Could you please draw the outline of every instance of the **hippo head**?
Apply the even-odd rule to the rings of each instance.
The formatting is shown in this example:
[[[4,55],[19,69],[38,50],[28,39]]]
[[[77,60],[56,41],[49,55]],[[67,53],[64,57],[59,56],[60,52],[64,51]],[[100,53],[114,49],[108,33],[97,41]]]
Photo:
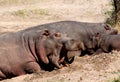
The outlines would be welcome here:
[[[85,50],[85,48],[83,42],[82,42],[78,40],[70,39],[71,40],[67,40],[64,45],[67,52],[66,56],[67,54],[66,61],[66,62],[70,64],[71,63],[73,62],[75,56],[79,56],[81,52],[81,51]]]
[[[45,30],[41,33],[43,34],[37,37],[39,37],[36,41],[36,51],[37,55],[42,62],[46,64],[49,64],[50,62],[54,64],[56,67],[60,68],[59,64],[58,64],[60,52],[62,47],[62,44],[58,42],[57,43],[57,39],[56,41],[52,33],[48,30]]]
[[[90,55],[94,53],[95,52],[97,48],[100,43],[100,37],[97,36],[100,36],[104,34],[107,35],[113,35],[118,34],[118,30],[114,29],[109,25],[108,24],[104,24],[104,26],[103,24],[104,30],[100,32],[96,32],[91,35],[87,36],[89,37],[85,39],[87,40],[84,41],[84,45],[86,48],[85,52]]]
[[[93,54],[94,54],[94,53],[99,47],[102,39],[101,38],[102,35],[107,35],[105,34],[96,33],[95,35],[91,37],[91,48],[87,49],[87,50],[90,55]]]
[[[54,32],[56,33],[52,33],[50,37],[52,38],[50,39],[54,39],[53,40],[58,42],[58,43],[62,44],[62,48],[60,54],[60,60],[63,59],[64,56],[64,60],[66,63],[70,63],[69,64],[73,62],[75,56],[79,53],[79,55],[81,51],[85,49],[83,42],[79,40],[74,39],[70,37],[66,34],[65,34],[58,32]]]
[[[60,37],[59,42],[63,44],[63,48],[62,48],[60,56],[62,57],[60,58],[65,57],[65,62],[69,64],[73,62],[74,58],[76,55],[80,55],[81,51],[84,50],[85,50],[85,48],[83,42],[79,40],[76,40],[68,36],[61,36],[61,39]]]

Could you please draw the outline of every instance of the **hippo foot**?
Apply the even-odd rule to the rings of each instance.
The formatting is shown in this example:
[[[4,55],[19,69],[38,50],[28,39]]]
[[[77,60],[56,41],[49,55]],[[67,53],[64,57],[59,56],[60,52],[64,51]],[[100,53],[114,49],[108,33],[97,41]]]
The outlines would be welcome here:
[[[62,66],[65,67],[70,67],[70,64],[64,63],[62,63]]]
[[[70,67],[70,64],[66,64],[63,66],[67,67]]]

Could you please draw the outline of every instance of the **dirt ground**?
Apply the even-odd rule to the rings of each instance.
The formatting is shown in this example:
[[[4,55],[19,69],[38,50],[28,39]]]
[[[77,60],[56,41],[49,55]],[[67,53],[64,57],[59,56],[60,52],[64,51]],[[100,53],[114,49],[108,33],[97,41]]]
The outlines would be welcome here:
[[[57,21],[66,20],[70,20],[86,22],[103,22],[107,19],[109,13],[108,12],[111,11],[112,7],[110,1],[112,0],[50,0],[36,0],[33,2],[35,0],[31,0],[28,2],[30,0],[25,0],[27,1],[23,3],[22,0],[17,0],[21,2],[15,2],[13,3],[5,1],[7,2],[5,3],[0,4],[0,33],[11,32],[13,32],[24,29],[29,27],[47,23]],[[81,57],[75,57],[75,61],[69,66],[71,67],[65,67],[61,69],[57,69],[50,72],[46,71],[42,71],[39,73],[30,74],[24,75],[10,79],[4,80],[0,82],[111,82],[111,80],[120,76],[120,52],[114,51],[112,53],[102,54],[94,56],[88,56],[88,55]],[[107,13],[108,13],[108,14],[104,14]],[[12,0],[14,1],[16,0]]]

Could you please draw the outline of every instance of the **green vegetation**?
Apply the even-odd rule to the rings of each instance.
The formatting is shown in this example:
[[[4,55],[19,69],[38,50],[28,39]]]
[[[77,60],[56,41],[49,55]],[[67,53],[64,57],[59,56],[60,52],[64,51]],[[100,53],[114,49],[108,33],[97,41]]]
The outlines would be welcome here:
[[[115,26],[116,20],[115,15],[115,11],[114,2],[112,1],[113,2],[109,4],[113,6],[113,8],[109,11],[105,12],[106,15],[110,17],[106,20],[106,23],[112,25],[110,26]]]
[[[113,16],[114,16],[114,9],[113,9],[110,11],[105,12],[106,15],[110,16],[106,21],[106,23],[111,25],[114,26],[115,22],[115,20]]]
[[[114,79],[110,81],[107,82],[120,82],[120,75],[119,77]]]
[[[111,17],[107,19],[106,23],[107,23],[113,26],[116,26],[119,31],[120,31],[120,0],[113,0],[112,4],[110,5],[113,5],[114,9],[113,7],[113,11],[112,9],[111,11],[104,13],[110,16]]]
[[[13,11],[11,14],[15,16],[22,17],[36,17],[49,15],[49,14],[48,10],[44,9],[34,9],[28,10],[22,9],[24,10]]]

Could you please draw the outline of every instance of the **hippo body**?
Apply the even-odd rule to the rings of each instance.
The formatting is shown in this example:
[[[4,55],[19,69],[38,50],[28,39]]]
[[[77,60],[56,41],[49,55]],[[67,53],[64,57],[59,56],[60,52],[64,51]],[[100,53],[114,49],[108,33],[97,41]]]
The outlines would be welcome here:
[[[104,53],[108,53],[111,52],[112,50],[117,50],[117,51],[120,51],[120,34],[117,34],[117,35],[100,35],[95,37],[94,39],[96,39],[94,40],[95,41],[94,43],[96,43],[94,45],[96,45],[98,49],[97,49],[97,51],[94,53],[94,55],[99,54],[104,52]],[[96,40],[96,41],[95,40]]]
[[[60,46],[55,43],[58,43],[50,38],[48,38],[42,43],[41,33],[40,32],[36,32],[32,33],[31,31],[30,35],[28,32],[17,32],[15,33],[4,34],[0,36],[0,44],[1,42],[0,49],[0,80],[13,77],[16,76],[22,75],[28,73],[39,72],[41,70],[40,63],[43,63],[48,64],[49,62],[47,56],[52,55],[52,56],[51,60],[55,60],[51,62],[55,65],[55,66],[59,68],[58,62],[59,58],[60,51],[62,46]],[[42,44],[39,44],[40,43]]]
[[[57,22],[46,24],[41,25],[29,28],[23,31],[35,31],[40,30],[47,29],[54,32],[55,31],[57,31],[63,33],[67,33],[65,34],[69,35],[69,37],[80,40],[83,42],[86,49],[86,50],[82,52],[84,53],[85,51],[85,54],[87,50],[88,54],[89,54],[93,51],[89,51],[89,49],[93,48],[91,44],[92,44],[91,41],[91,39],[90,39],[94,34],[98,32],[104,34],[117,34],[117,30],[114,29],[109,26],[104,24],[105,23],[87,23],[83,22],[69,21],[59,21],[61,22]]]
[[[0,44],[1,42],[0,49],[0,63],[1,61],[0,66],[0,73],[1,71],[0,78],[2,79],[6,78],[20,75],[25,74],[25,70],[24,72],[25,69],[22,67],[27,67],[27,63],[31,63],[29,62],[34,63],[36,61],[35,57],[30,54],[30,51],[28,51],[27,47],[24,46],[28,44],[24,43],[26,42],[22,43],[22,39],[20,39],[19,34],[9,33],[11,34],[5,35],[0,36]],[[39,67],[36,67],[40,69],[40,67],[37,65],[35,65]],[[35,68],[34,71],[36,71]],[[24,49],[25,51],[22,50]]]
[[[13,33],[3,34],[0,37],[0,73],[0,77],[1,81],[3,79],[10,78],[16,76],[22,75],[28,73],[38,72],[41,71],[41,68],[43,64],[46,65],[50,63],[52,63],[55,67],[60,68],[62,67],[59,65],[65,61],[60,59],[65,59],[69,60],[66,54],[60,55],[63,46],[66,52],[67,51],[75,51],[84,49],[84,46],[82,42],[78,41],[75,40],[67,37],[62,36],[58,37],[54,35],[57,35],[55,34],[54,33],[49,36],[44,35],[43,36],[44,32],[40,30],[32,31],[34,30],[29,31],[24,30]],[[75,56],[72,56],[72,58],[70,55],[71,59]]]

